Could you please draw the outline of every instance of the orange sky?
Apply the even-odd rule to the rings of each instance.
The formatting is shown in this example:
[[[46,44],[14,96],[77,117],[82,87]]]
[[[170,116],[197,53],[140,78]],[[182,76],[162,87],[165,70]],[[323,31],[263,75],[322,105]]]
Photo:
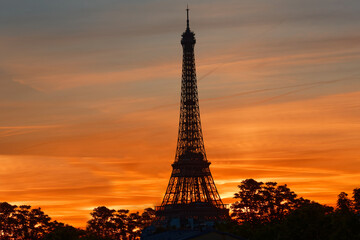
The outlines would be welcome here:
[[[24,1],[9,1],[6,8],[0,8],[0,14],[7,20],[0,23],[4,30],[0,38],[0,146],[0,201],[42,207],[52,218],[84,228],[92,209],[100,205],[135,210],[160,204],[169,179],[176,146],[179,111],[181,68],[181,54],[180,35],[185,29],[184,3],[180,1],[170,4],[164,1],[137,3],[104,1],[100,3],[93,1],[70,3],[39,3],[32,5]],[[249,0],[240,3],[236,1],[213,1],[206,4],[200,1],[191,2],[191,27],[197,38],[196,53],[201,115],[206,150],[215,182],[224,201],[230,203],[239,183],[247,178],[286,184],[299,195],[326,204],[334,204],[338,193],[345,191],[350,194],[360,181],[360,100],[360,65],[359,4],[349,0],[348,5],[335,1],[260,1],[255,3]]]

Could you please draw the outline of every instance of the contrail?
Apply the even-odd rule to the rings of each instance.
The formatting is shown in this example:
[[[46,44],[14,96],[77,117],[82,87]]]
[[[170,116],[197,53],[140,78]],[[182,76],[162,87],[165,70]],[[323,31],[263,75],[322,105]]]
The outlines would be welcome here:
[[[246,91],[230,95],[224,96],[216,97],[201,99],[201,102],[214,101],[220,100],[229,99],[242,96],[247,95],[264,92],[268,92],[278,90],[295,88],[304,87],[304,88],[293,90],[289,92],[280,95],[274,96],[264,100],[255,103],[261,103],[266,102],[285,96],[289,95],[293,93],[304,91],[308,89],[310,89],[317,86],[325,85],[343,81],[352,80],[356,77],[359,78],[359,73],[345,77],[340,78],[338,79],[308,83],[292,85],[280,87],[268,88]],[[178,103],[173,103],[171,104],[167,104],[161,105],[150,109],[148,110],[152,110],[164,108],[172,106],[177,106],[180,104]]]
[[[358,74],[356,74],[351,76],[341,78],[339,79],[324,81],[320,81],[311,83],[307,83],[294,85],[279,87],[271,88],[267,88],[249,91],[247,91],[235,94],[224,96],[219,97],[207,98],[206,98],[201,101],[209,101],[220,100],[230,98],[247,95],[251,94],[264,92],[278,90],[293,88],[309,86],[313,87],[315,86],[329,84],[344,81],[353,79],[354,76]],[[304,90],[307,89],[309,88],[305,88]]]
[[[206,73],[197,79],[197,81],[199,81],[205,78],[214,72],[223,65],[227,63],[221,63],[219,64],[211,70]]]
[[[268,32],[281,25],[285,22],[285,18],[283,19],[282,19],[276,24],[274,24],[264,28],[263,30],[255,34],[250,34],[250,36],[258,38],[258,36],[262,35],[267,32]],[[224,62],[219,64],[211,70],[206,73],[198,78],[197,80],[199,81],[205,78],[214,72],[222,66],[225,65],[230,64],[230,62],[224,63]]]
[[[252,103],[255,104],[259,104],[269,102],[275,99],[276,99],[286,96],[290,95],[294,93],[303,91],[309,89],[313,88],[315,86],[309,86],[311,87],[307,87],[291,91],[290,91],[286,93],[271,97],[257,102]]]

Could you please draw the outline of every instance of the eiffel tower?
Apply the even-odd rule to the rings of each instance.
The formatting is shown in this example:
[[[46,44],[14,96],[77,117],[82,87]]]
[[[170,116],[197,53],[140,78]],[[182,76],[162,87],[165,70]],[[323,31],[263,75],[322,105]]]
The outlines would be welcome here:
[[[187,219],[192,219],[198,221],[214,221],[229,218],[229,213],[222,201],[216,187],[209,168],[210,163],[207,159],[204,144],[200,118],[199,104],[195,64],[194,48],[196,41],[194,32],[191,31],[189,25],[189,10],[187,7],[187,26],[185,31],[182,35],[181,43],[183,48],[182,79],[181,90],[181,101],[179,126],[177,146],[175,160],[172,166],[173,170],[161,206],[155,208],[158,219],[169,220],[176,218],[183,222]]]

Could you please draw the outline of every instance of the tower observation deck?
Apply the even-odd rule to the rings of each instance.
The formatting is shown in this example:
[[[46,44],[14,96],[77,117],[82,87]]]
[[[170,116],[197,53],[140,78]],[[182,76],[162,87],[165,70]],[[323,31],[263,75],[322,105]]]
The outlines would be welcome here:
[[[223,203],[218,192],[209,168],[210,163],[207,159],[204,143],[201,125],[197,84],[194,49],[196,41],[194,32],[190,31],[189,20],[189,10],[187,7],[187,26],[185,31],[182,35],[181,43],[183,50],[181,93],[180,115],[177,145],[175,160],[172,166],[173,169],[171,175],[161,206],[155,208],[158,219],[167,220],[176,218],[183,222],[184,219],[205,220],[219,220],[228,218],[229,214],[228,210]]]

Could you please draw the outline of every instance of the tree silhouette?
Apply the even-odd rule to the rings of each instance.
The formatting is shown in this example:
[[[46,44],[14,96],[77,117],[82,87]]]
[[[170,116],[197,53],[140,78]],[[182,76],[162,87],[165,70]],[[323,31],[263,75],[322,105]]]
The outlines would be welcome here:
[[[278,185],[272,182],[264,183],[251,179],[245,179],[239,186],[239,192],[234,195],[238,201],[232,204],[233,216],[236,221],[229,221],[225,223],[218,224],[217,228],[222,231],[227,231],[247,238],[253,240],[301,240],[305,239],[320,240],[360,240],[360,218],[359,209],[360,189],[356,188],[353,192],[353,200],[349,199],[347,193],[341,192],[338,196],[336,211],[331,207],[301,198],[297,198],[296,194],[289,189],[286,185]]]
[[[137,211],[136,213],[132,213],[128,215],[128,224],[127,229],[128,239],[130,240],[139,239],[141,234],[142,226],[142,222],[141,217]]]
[[[297,240],[306,239],[310,239],[314,240],[319,239],[330,239],[331,233],[332,232],[328,230],[332,228],[332,220],[330,215],[333,211],[332,207],[325,206],[315,202],[308,202],[310,203],[305,203],[300,207],[291,212],[283,221],[271,227],[276,230],[275,234],[274,239],[284,240],[291,239],[299,239]],[[266,236],[262,236],[258,235],[257,238],[259,239]]]
[[[152,208],[147,208],[143,210],[145,211],[141,214],[141,220],[142,220],[141,224],[141,228],[143,229],[151,225],[156,216],[156,211]]]
[[[111,238],[113,236],[117,226],[114,220],[114,215],[115,210],[111,210],[104,206],[102,206],[95,208],[91,213],[92,219],[88,221],[87,231],[91,232],[100,237],[109,237]]]
[[[13,217],[15,213],[15,210],[17,206],[9,204],[10,203],[5,202],[1,202],[0,205],[0,236],[2,236],[4,240],[5,239],[9,239],[15,235],[14,230],[15,229],[13,229],[16,223],[16,219]]]
[[[45,235],[53,230],[55,225],[51,220],[49,216],[45,214],[40,208],[31,209],[31,206],[25,205],[18,206],[9,204],[10,203],[2,202],[0,204],[0,233],[1,239],[42,239]]]
[[[86,231],[79,229],[69,225],[66,225],[62,223],[55,222],[55,226],[53,230],[44,237],[44,240],[65,240],[63,239],[70,240],[76,240],[83,239],[81,240],[90,239],[92,238],[86,234]]]
[[[145,209],[143,213],[140,216],[139,212],[133,213],[129,213],[129,210],[121,209],[119,210],[109,209],[106,207],[102,206],[94,209],[92,213],[91,212],[92,219],[88,221],[87,229],[88,233],[92,234],[98,237],[106,239],[118,239],[131,240],[140,239],[141,231],[146,226],[150,225],[155,216],[155,211],[150,208]]]
[[[266,182],[268,183],[258,182],[253,179],[245,179],[239,186],[239,192],[235,194],[234,198],[239,200],[232,204],[231,208],[233,212],[231,216],[239,222],[246,222],[254,225],[282,219],[293,210],[297,208],[302,203],[308,201],[301,198],[297,198],[297,195],[288,188],[287,185],[279,185],[278,187],[276,182]]]
[[[355,188],[353,191],[353,200],[354,198],[353,203],[354,209],[358,215],[359,213],[360,215],[360,188]]]
[[[344,192],[342,192],[338,195],[337,206],[337,210],[343,213],[348,213],[352,211],[352,202],[348,197],[347,198],[348,194]]]
[[[116,217],[113,217],[113,219],[117,228],[114,236],[116,240],[117,239],[126,239],[128,234],[127,231],[128,233],[128,216],[129,210],[121,209],[116,211]]]

